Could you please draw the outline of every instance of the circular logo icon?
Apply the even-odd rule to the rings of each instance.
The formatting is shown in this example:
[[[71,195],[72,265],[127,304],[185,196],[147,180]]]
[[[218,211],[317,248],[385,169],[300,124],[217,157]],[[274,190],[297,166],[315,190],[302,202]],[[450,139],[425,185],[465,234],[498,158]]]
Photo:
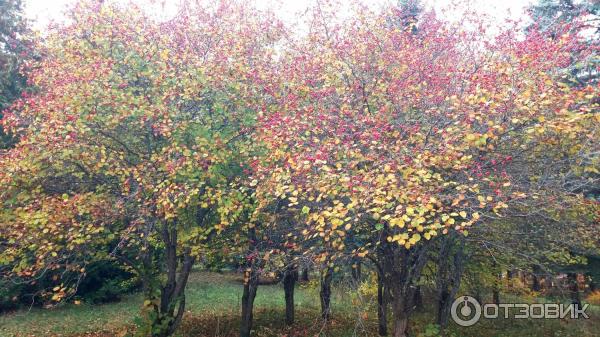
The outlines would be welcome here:
[[[463,327],[468,327],[473,325],[478,322],[481,316],[482,310],[480,303],[474,298],[469,296],[461,296],[456,299],[453,303],[451,309],[451,315],[454,322]]]

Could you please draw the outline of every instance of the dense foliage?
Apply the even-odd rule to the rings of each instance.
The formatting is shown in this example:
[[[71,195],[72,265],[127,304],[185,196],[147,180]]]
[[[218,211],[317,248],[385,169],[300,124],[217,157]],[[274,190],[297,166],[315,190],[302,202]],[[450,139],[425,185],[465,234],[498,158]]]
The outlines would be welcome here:
[[[0,17],[0,118],[2,115],[2,111],[9,107],[14,100],[20,97],[21,93],[26,87],[26,77],[19,71],[26,61],[34,57],[33,52],[31,38],[27,23],[23,16],[22,2],[19,0],[2,0],[0,3],[0,11],[2,14]],[[0,127],[0,149],[9,146],[14,142]]]
[[[0,272],[3,278],[25,282],[53,275],[46,291],[49,302],[58,303],[74,296],[82,278],[97,261],[119,262],[140,281],[145,294],[144,321],[137,334],[162,337],[174,333],[185,312],[185,289],[192,267],[201,259],[242,257],[245,272],[241,336],[249,336],[252,328],[252,306],[260,274],[280,272],[291,308],[286,317],[293,323],[293,288],[300,266],[313,265],[321,270],[323,318],[329,319],[330,284],[336,264],[370,260],[376,267],[380,291],[390,295],[395,337],[406,336],[419,282],[428,263],[436,263],[443,314],[453,277],[447,263],[463,268],[465,260],[478,263],[497,248],[487,244],[507,245],[507,234],[517,230],[532,236],[533,250],[542,246],[559,255],[544,258],[554,263],[571,253],[598,254],[598,201],[583,198],[596,188],[600,179],[598,85],[593,81],[583,81],[574,67],[597,67],[597,44],[589,42],[576,25],[555,25],[551,35],[542,27],[530,27],[523,37],[512,24],[492,37],[480,19],[466,15],[464,27],[443,21],[412,2],[375,11],[359,5],[348,18],[339,14],[337,3],[319,2],[309,10],[301,32],[296,32],[272,14],[232,0],[208,4],[185,2],[177,16],[162,22],[135,6],[124,6],[108,1],[81,1],[71,9],[69,22],[54,28],[36,46],[43,57],[30,63],[28,77],[37,92],[24,95],[7,109],[1,124],[18,140],[13,148],[0,153]],[[513,249],[530,249],[510,241]]]

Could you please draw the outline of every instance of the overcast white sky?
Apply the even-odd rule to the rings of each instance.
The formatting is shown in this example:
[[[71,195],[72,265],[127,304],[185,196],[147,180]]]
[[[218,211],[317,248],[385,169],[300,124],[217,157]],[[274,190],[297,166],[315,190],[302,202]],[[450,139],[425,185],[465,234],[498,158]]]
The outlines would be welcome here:
[[[30,19],[34,20],[34,27],[38,29],[42,29],[52,21],[60,21],[64,19],[62,13],[66,5],[76,0],[24,0],[26,14]],[[471,0],[471,8],[491,16],[499,21],[508,16],[514,19],[522,17],[524,13],[524,8],[533,1],[531,0]],[[256,0],[255,2],[262,6],[270,6],[274,3],[282,3],[281,7],[285,14],[291,16],[295,13],[305,8],[313,0]],[[443,15],[446,7],[454,2],[454,0],[425,0],[424,2],[427,6],[435,8],[437,12]],[[165,2],[168,8],[174,8],[178,4],[180,0],[156,0],[157,3]],[[363,0],[363,2],[371,5],[376,6],[391,0]],[[161,7],[157,5],[156,11],[159,12]],[[350,3],[354,1],[346,1]]]

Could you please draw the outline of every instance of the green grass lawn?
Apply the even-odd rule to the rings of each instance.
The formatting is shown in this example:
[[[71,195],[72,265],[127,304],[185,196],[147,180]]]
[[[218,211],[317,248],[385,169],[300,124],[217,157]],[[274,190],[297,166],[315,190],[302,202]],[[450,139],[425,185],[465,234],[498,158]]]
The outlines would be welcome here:
[[[377,328],[373,300],[352,298],[349,292],[339,288],[334,291],[333,306],[333,321],[325,327],[319,317],[319,305],[318,289],[313,286],[300,286],[295,293],[296,307],[296,324],[291,327],[284,326],[284,299],[281,285],[260,285],[255,304],[255,336],[330,336],[335,337],[358,336],[376,336]],[[103,336],[124,336],[128,327],[132,326],[142,304],[140,294],[128,295],[120,302],[101,305],[77,305],[68,304],[52,309],[34,308],[30,310],[0,316],[0,337],[49,336]],[[242,286],[234,275],[203,272],[196,272],[191,277],[187,292],[188,310],[178,335],[182,337],[237,337],[238,320],[242,291]],[[585,320],[483,320],[474,326],[467,328],[452,326],[452,334],[457,337],[494,337],[525,336],[538,337],[600,337],[600,309],[595,307],[588,311],[592,319]],[[415,334],[421,334],[433,320],[431,303],[423,312],[416,312],[412,322]]]
[[[118,331],[121,327],[134,324],[134,319],[139,313],[143,301],[140,294],[127,295],[119,302],[100,305],[80,304],[82,305],[67,304],[51,309],[36,308],[0,316],[0,337],[25,336],[65,336],[88,333],[95,331]],[[213,327],[220,329],[223,336],[228,336],[238,328],[229,326],[237,323],[230,321],[237,319],[239,309],[241,305],[242,286],[234,275],[203,272],[192,273],[186,293],[187,305],[186,321],[181,329],[199,329],[187,323],[194,321],[194,325],[214,325],[223,320],[221,327]],[[281,285],[260,285],[255,302],[257,324],[263,321],[261,316],[267,317],[276,324],[283,318],[284,302],[283,291]],[[298,310],[297,317],[299,321],[306,321],[307,316],[318,316],[319,304],[318,291],[312,288],[300,286],[295,293],[295,300]],[[340,291],[334,297],[335,303],[344,303]],[[266,322],[268,326],[272,326],[272,322]]]

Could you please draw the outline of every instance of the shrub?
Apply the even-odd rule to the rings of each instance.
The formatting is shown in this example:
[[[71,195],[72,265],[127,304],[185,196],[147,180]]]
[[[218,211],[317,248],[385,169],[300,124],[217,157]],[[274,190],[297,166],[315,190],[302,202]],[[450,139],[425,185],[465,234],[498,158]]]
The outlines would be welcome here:
[[[78,286],[77,295],[87,302],[92,303],[103,303],[119,301],[123,295],[136,289],[140,285],[136,277],[119,265],[112,261],[105,261],[93,263],[87,267],[86,275]]]
[[[121,299],[122,295],[131,292],[139,287],[139,282],[137,278],[114,261],[104,260],[88,265],[86,275],[80,282],[77,287],[76,297],[90,303],[104,303],[117,301]],[[32,305],[39,306],[48,303],[50,291],[54,285],[58,274],[62,274],[63,279],[69,279],[71,283],[76,283],[77,275],[69,275],[62,270],[58,270],[51,272],[47,272],[36,279],[25,282],[21,280],[0,280],[0,312],[14,310]]]
[[[19,304],[19,298],[15,295],[21,293],[22,285],[13,284],[8,281],[4,281],[0,280],[0,313],[7,311],[13,310],[17,308]]]

